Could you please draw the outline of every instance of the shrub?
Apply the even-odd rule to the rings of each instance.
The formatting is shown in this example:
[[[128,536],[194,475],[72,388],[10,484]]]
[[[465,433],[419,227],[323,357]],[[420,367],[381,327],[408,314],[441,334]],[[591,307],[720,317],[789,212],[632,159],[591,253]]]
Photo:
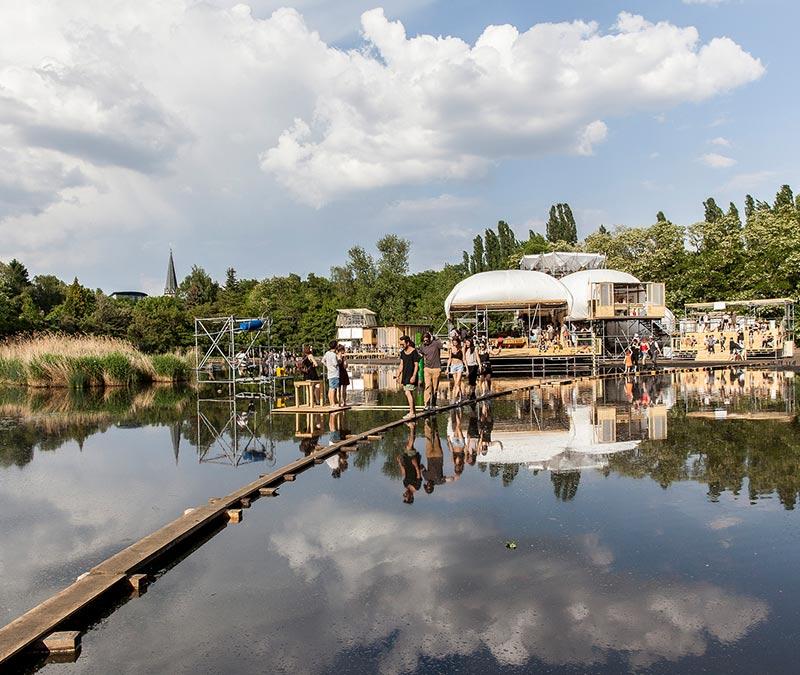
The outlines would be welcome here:
[[[179,381],[187,379],[189,372],[189,367],[186,361],[173,354],[163,354],[150,357],[150,361],[156,376],[155,380],[164,381]]]
[[[102,357],[101,359],[105,383],[113,385],[123,385],[132,383],[136,379],[136,372],[130,360],[127,355],[117,352],[112,352]]]

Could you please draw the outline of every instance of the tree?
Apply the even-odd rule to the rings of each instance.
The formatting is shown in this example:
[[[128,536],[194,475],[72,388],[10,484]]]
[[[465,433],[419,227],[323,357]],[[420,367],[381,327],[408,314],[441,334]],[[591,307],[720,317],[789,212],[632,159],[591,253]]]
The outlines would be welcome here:
[[[408,257],[410,246],[410,242],[394,234],[390,234],[383,237],[377,242],[376,247],[381,255],[378,264],[378,273],[381,274],[385,273],[396,276],[406,275],[408,271]]]
[[[667,222],[667,219],[663,211],[658,211],[656,215],[656,221],[660,223],[661,222]]]
[[[178,294],[181,299],[185,302],[186,308],[190,310],[201,305],[209,305],[216,301],[219,290],[219,285],[207,274],[203,268],[193,264],[191,271],[179,285]]]
[[[709,223],[713,223],[723,218],[724,213],[720,207],[718,206],[713,198],[709,198],[703,202],[705,213],[705,222]]]
[[[734,202],[730,202],[728,211],[727,216],[731,222],[735,223],[737,228],[741,228],[742,224],[740,216],[737,208]]]
[[[784,209],[791,211],[795,211],[795,206],[793,193],[789,185],[783,185],[781,187],[776,195],[774,206],[774,210],[777,211]]]
[[[565,242],[568,244],[577,244],[577,230],[575,220],[570,206],[566,203],[560,203],[555,205],[551,206],[548,219],[546,226],[547,240],[553,243],[558,242]]]
[[[485,247],[486,270],[496,270],[503,267],[503,259],[501,251],[499,238],[492,229],[486,229],[484,237]]]
[[[128,337],[137,347],[146,352],[168,352],[179,346],[187,346],[191,343],[192,323],[184,308],[180,299],[166,296],[144,298],[136,303],[133,308],[130,325],[128,329]]]
[[[746,223],[749,224],[755,212],[756,208],[755,202],[752,196],[748,194],[745,198],[745,213]]]
[[[237,284],[236,271],[233,267],[229,267],[226,271],[226,277],[225,290],[229,292],[235,291]]]
[[[0,279],[0,288],[10,299],[18,296],[27,288],[31,285],[27,268],[20,262],[16,259],[12,259],[2,270],[2,276]]]
[[[470,270],[471,274],[475,274],[484,271],[486,267],[484,255],[484,248],[482,236],[478,235],[473,240],[473,253],[471,259],[471,265]]]
[[[29,290],[32,299],[37,308],[46,315],[54,308],[63,302],[66,297],[67,286],[63,281],[52,275],[38,275],[33,278],[33,283]]]
[[[546,225],[546,237],[548,241],[553,242],[564,239],[562,229],[562,224],[558,214],[556,205],[552,205],[549,212],[549,216]]]
[[[500,220],[497,227],[500,250],[500,255],[503,262],[504,266],[508,266],[508,260],[516,251],[519,244],[513,231],[509,225],[504,221]]]

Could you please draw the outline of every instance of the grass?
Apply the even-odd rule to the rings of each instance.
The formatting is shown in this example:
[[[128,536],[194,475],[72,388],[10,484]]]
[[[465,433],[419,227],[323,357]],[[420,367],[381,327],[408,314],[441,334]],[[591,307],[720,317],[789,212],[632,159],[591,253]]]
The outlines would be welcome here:
[[[0,344],[0,383],[38,387],[67,387],[73,389],[128,386],[145,382],[173,382],[186,381],[189,377],[191,368],[186,360],[173,354],[149,356],[139,351],[127,341],[107,337],[75,336],[48,333],[26,338],[8,340]]]

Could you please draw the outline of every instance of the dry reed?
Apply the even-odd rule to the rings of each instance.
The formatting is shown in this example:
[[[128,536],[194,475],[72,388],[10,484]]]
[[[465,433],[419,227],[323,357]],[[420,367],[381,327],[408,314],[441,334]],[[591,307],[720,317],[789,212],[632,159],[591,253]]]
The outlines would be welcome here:
[[[69,387],[78,389],[95,386],[123,386],[138,382],[176,381],[187,377],[189,369],[187,362],[171,354],[154,357],[143,354],[127,341],[110,337],[94,336],[73,336],[54,333],[44,333],[30,337],[6,340],[0,344],[0,382],[38,387]],[[154,367],[154,358],[157,362],[158,368]]]

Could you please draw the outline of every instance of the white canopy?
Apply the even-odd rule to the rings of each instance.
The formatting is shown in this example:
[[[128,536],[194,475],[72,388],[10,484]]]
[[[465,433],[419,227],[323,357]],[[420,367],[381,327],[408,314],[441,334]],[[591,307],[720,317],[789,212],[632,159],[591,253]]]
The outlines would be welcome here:
[[[571,312],[567,319],[573,321],[587,320],[589,316],[589,310],[591,298],[591,284],[608,282],[615,283],[640,283],[638,279],[630,274],[616,270],[608,269],[591,269],[572,273],[565,276],[559,281],[569,290],[573,298],[573,303]]]
[[[475,274],[458,283],[445,300],[444,307],[446,315],[450,317],[451,311],[468,311],[476,309],[522,309],[527,307],[544,306],[551,308],[564,307],[568,312],[572,304],[572,297],[564,285],[557,279],[544,273],[525,270],[498,270]]]
[[[606,256],[602,254],[567,252],[552,252],[548,253],[522,256],[520,268],[544,272],[558,277],[578,271],[592,269],[599,269],[605,267]]]
[[[598,433],[591,423],[591,406],[576,406],[566,409],[570,419],[570,430],[550,432],[522,431],[518,432],[496,432],[492,434],[493,442],[486,455],[479,455],[477,461],[491,463],[523,463],[535,468],[544,469],[587,468],[591,466],[602,465],[602,458],[615,453],[635,449],[641,441],[633,440],[618,442],[602,442],[598,437]],[[600,460],[599,464],[595,464],[595,460]]]

